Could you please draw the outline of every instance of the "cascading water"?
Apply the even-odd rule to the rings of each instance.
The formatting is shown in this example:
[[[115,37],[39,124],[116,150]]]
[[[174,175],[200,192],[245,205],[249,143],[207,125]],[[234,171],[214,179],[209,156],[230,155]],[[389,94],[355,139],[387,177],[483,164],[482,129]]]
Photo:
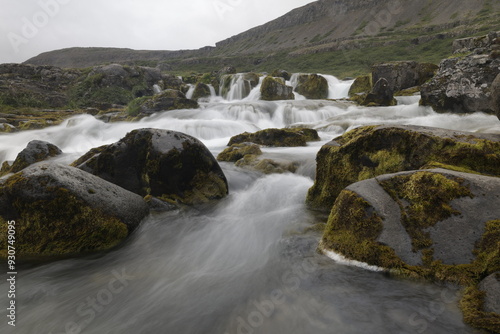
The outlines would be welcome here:
[[[322,140],[300,148],[263,148],[264,156],[300,162],[299,173],[266,176],[239,168],[230,163],[220,163],[230,185],[230,195],[213,207],[202,211],[190,210],[152,214],[124,244],[111,252],[22,268],[17,282],[17,301],[19,318],[15,329],[8,326],[6,321],[0,322],[0,333],[127,333],[237,334],[242,333],[461,333],[477,332],[464,324],[457,303],[459,297],[456,287],[393,279],[381,273],[335,262],[315,252],[320,234],[304,231],[319,219],[305,208],[304,201],[308,189],[314,182],[309,176],[315,165],[315,156],[323,143],[359,125],[387,123],[426,125],[466,131],[500,133],[500,126],[495,116],[478,113],[471,115],[436,114],[431,108],[419,106],[416,97],[393,107],[367,108],[344,102],[314,100],[265,102],[243,99],[221,102],[202,102],[197,110],[178,110],[155,114],[136,123],[104,123],[88,115],[77,116],[57,126],[39,130],[0,135],[0,161],[11,160],[33,139],[46,140],[60,147],[65,154],[56,159],[62,163],[70,163],[93,147],[116,142],[133,129],[151,127],[180,131],[198,137],[215,155],[224,149],[231,136],[247,131],[298,125],[317,129]],[[0,304],[7,305],[7,293],[1,293]],[[1,291],[7,291],[7,281],[0,282]],[[335,88],[345,82],[331,80]]]

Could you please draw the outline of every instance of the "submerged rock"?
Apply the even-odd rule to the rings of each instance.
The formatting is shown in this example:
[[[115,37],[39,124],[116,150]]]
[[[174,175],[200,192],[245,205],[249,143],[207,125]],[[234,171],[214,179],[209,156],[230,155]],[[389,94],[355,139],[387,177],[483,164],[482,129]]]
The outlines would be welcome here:
[[[67,255],[106,250],[116,246],[128,236],[148,213],[148,207],[141,197],[93,175],[69,166],[46,163],[29,167],[5,180],[0,181],[0,229],[3,236],[7,236],[8,221],[14,220],[16,225],[16,253],[19,258],[35,258],[49,256]],[[7,251],[2,247],[0,256],[6,257]]]
[[[228,192],[227,180],[216,160],[204,144],[195,138],[175,131],[152,129],[133,130],[117,143],[92,150],[72,164],[77,167],[111,182],[142,196],[153,196],[172,203],[180,203],[188,205],[199,204],[225,197]]]
[[[300,75],[298,78],[298,83],[295,89],[296,92],[302,95],[308,99],[327,99],[329,94],[328,81],[323,77],[317,74],[311,74],[309,75]]]
[[[370,75],[366,75],[357,77],[351,86],[347,96],[351,97],[355,96],[359,94],[367,94],[371,91],[373,86],[372,82],[372,78],[371,73]]]
[[[317,154],[317,170],[315,183],[308,193],[307,201],[310,207],[319,210],[329,211],[337,197],[343,189],[353,183],[380,175],[415,169],[439,167],[494,176],[500,176],[500,135],[471,133],[419,126],[370,126],[357,128],[337,138],[323,146]]]
[[[230,147],[226,149],[217,156],[217,160],[220,161],[235,162],[243,158],[247,155],[261,155],[262,153],[259,145],[251,143],[243,142],[245,143],[231,145]]]
[[[319,250],[339,253],[350,259],[389,269],[407,276],[433,278],[462,284],[475,291],[481,278],[498,272],[500,268],[500,251],[498,240],[500,229],[500,178],[459,172],[442,169],[430,169],[385,175],[352,184],[341,192],[332,208]],[[492,330],[498,324],[499,314],[483,313],[481,296],[469,296],[467,291],[461,305],[466,321],[478,327]],[[492,280],[481,284],[481,288],[489,291],[490,295],[486,300],[487,311],[492,311],[496,304],[489,299],[498,297],[498,282]]]
[[[267,76],[263,81],[261,88],[261,99],[269,101],[284,100],[294,100],[295,98],[292,87],[285,84],[285,80],[282,78],[278,78]]]
[[[236,166],[260,172],[264,174],[276,174],[291,173],[295,173],[297,169],[297,166],[294,162],[290,161],[271,159],[262,159],[255,155],[245,155],[244,157],[236,162]]]
[[[271,128],[252,133],[245,132],[245,133],[232,137],[227,145],[229,146],[242,143],[249,142],[261,145],[279,147],[287,147],[306,146],[308,141],[316,141],[320,140],[319,136],[316,130],[307,128],[300,128],[278,129]]]

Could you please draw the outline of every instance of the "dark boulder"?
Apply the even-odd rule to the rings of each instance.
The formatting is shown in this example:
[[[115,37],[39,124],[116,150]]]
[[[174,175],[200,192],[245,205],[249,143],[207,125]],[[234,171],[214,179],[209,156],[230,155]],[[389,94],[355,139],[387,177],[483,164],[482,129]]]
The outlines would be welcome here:
[[[50,143],[44,141],[34,140],[29,142],[26,148],[18,154],[13,164],[10,172],[16,173],[29,166],[35,163],[46,160],[49,158],[57,156],[63,153],[57,146]]]
[[[291,77],[290,73],[285,70],[281,70],[277,69],[278,70],[274,70],[271,75],[273,77],[280,77],[288,81],[292,78]]]
[[[382,78],[386,79],[391,90],[395,92],[421,85],[432,78],[436,73],[438,69],[437,65],[429,63],[418,63],[414,61],[399,61],[395,62],[391,62],[374,65],[372,69],[373,82],[376,82]]]
[[[92,150],[72,164],[77,167],[111,182],[142,196],[153,196],[172,203],[180,203],[189,205],[203,203],[225,197],[228,192],[227,182],[223,172],[215,159],[205,145],[195,138],[178,132],[154,129],[140,129],[131,132],[117,143]]]
[[[29,167],[5,180],[0,181],[0,228],[2,235],[7,236],[8,221],[15,221],[16,231],[16,252],[19,259],[34,259],[47,256],[74,255],[94,251],[102,251],[114,247],[124,240],[139,224],[148,213],[148,206],[141,197],[93,175],[69,166],[46,163]],[[3,242],[3,246],[0,250],[0,256],[7,257],[6,242]]]
[[[361,127],[346,133],[323,146],[317,154],[317,170],[315,184],[309,191],[307,201],[311,208],[320,210],[329,211],[337,197],[344,188],[355,182],[385,174],[394,173],[401,171],[439,167],[462,171],[480,173],[485,175],[500,176],[500,135],[471,133],[419,126],[371,126]]]
[[[385,78],[380,78],[375,84],[371,91],[367,95],[362,104],[368,106],[392,106],[397,104],[397,102],[394,98],[394,92],[391,88],[388,82]]]
[[[491,106],[492,110],[496,113],[497,116],[500,120],[500,73],[499,73],[496,78],[493,82],[491,86],[491,98],[492,96],[491,102]]]

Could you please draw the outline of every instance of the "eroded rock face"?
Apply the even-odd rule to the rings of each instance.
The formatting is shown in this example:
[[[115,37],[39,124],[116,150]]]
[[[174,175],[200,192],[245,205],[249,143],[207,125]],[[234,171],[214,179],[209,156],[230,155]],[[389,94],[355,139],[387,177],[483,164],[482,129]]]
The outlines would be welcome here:
[[[293,94],[293,87],[285,85],[285,80],[282,78],[277,78],[269,76],[264,79],[261,88],[261,99],[269,101],[284,100],[293,100],[296,98]]]
[[[188,205],[199,204],[225,197],[228,192],[227,180],[216,160],[204,144],[195,138],[175,131],[152,129],[139,129],[131,132],[117,143],[92,150],[72,164],[83,170],[98,176],[142,196],[153,196],[172,203],[179,203]]]
[[[7,223],[13,219],[16,223],[16,247],[17,255],[22,258],[35,258],[49,256],[69,255],[110,249],[125,239],[148,213],[148,207],[141,197],[93,175],[76,168],[64,165],[45,163],[29,167],[1,182],[0,187],[0,227],[3,237],[7,235]],[[0,256],[6,257],[6,248],[0,249]]]
[[[335,139],[321,148],[317,156],[317,173],[314,186],[309,190],[307,201],[311,208],[325,211],[329,211],[337,197],[344,188],[355,182],[385,174],[408,170],[437,167],[480,173],[487,175],[500,176],[500,135],[480,134],[417,126],[368,126],[355,129]]]
[[[440,65],[438,73],[432,80],[421,87],[421,91],[422,97],[421,104],[433,107],[436,111],[441,112],[468,113],[477,112],[496,113],[492,107],[492,96],[491,85],[500,72],[500,58],[494,56],[495,51],[495,47],[499,42],[498,38],[490,38],[486,36],[482,38],[469,39],[460,42],[461,44],[455,47],[461,51],[466,51],[470,55],[443,60]],[[462,48],[463,44],[467,47]]]

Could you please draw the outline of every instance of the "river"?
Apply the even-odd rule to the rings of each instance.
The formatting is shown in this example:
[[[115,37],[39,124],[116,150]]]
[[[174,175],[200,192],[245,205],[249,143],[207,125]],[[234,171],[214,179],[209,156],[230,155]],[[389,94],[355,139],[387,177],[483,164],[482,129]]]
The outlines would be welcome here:
[[[197,137],[216,155],[224,149],[231,136],[247,131],[300,125],[317,129],[322,140],[300,148],[263,148],[264,155],[276,159],[293,160],[300,165],[296,174],[265,175],[238,168],[229,163],[220,163],[229,181],[230,195],[212,208],[151,214],[124,244],[110,252],[20,268],[16,288],[17,319],[15,328],[8,326],[6,316],[0,323],[0,333],[44,334],[77,333],[127,333],[209,334],[264,333],[268,334],[291,333],[479,333],[464,323],[458,305],[460,290],[452,285],[427,283],[395,278],[382,271],[346,261],[335,261],[315,251],[321,234],[307,228],[325,219],[307,210],[304,203],[308,188],[313,184],[316,153],[324,143],[354,127],[371,124],[407,124],[432,126],[465,131],[500,133],[500,123],[496,117],[479,113],[465,116],[435,113],[432,108],[418,106],[418,97],[399,98],[398,106],[366,108],[335,101],[306,100],[298,95],[296,101],[267,102],[258,100],[259,93],[256,89],[248,97],[230,100],[214,97],[202,103],[200,109],[159,113],[135,123],[104,123],[89,115],[76,116],[56,126],[40,130],[0,135],[0,162],[14,159],[31,139],[46,140],[61,148],[64,154],[54,160],[70,163],[93,147],[116,142],[133,129],[149,127],[180,131]],[[328,77],[331,98],[344,98],[351,83]],[[0,285],[0,302],[6,315],[8,285],[3,279]]]

